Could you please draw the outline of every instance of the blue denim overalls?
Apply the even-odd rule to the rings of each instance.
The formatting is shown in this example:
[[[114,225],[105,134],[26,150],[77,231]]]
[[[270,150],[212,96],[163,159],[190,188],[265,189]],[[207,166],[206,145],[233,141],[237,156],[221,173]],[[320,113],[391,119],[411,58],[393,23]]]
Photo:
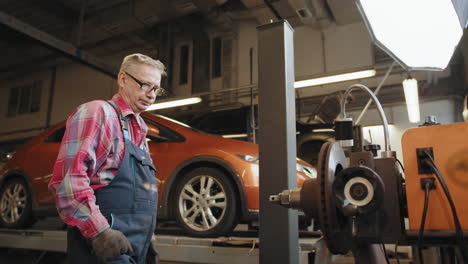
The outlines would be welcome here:
[[[112,229],[118,230],[125,234],[130,242],[134,252],[131,256],[127,255],[123,255],[110,263],[136,263],[140,264],[145,263],[145,259],[151,238],[154,232],[156,223],[157,201],[157,185],[154,173],[155,169],[150,156],[146,150],[142,150],[130,140],[126,121],[114,105],[110,103],[116,111],[121,123],[121,127],[125,141],[125,153],[117,174],[109,185],[95,192],[96,202],[102,214],[107,218]],[[69,229],[68,250],[69,260],[73,263],[100,263],[92,252],[89,242],[83,238],[76,227]]]

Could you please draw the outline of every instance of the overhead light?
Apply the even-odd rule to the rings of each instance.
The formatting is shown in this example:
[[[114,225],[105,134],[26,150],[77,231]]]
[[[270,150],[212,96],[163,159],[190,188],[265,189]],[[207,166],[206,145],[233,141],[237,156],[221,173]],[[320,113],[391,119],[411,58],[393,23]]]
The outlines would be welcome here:
[[[463,33],[462,27],[466,26],[465,18],[458,18],[456,10],[453,3],[455,0],[374,0],[355,0],[372,38],[377,45],[391,56],[407,70],[444,70],[447,66]],[[466,8],[467,3],[459,2]]]
[[[403,81],[403,83],[404,93],[407,106],[408,115],[410,123],[418,123],[420,120],[419,102],[417,80],[413,78],[408,78]]]
[[[376,71],[374,70],[364,70],[362,71],[353,72],[335,75],[316,78],[306,80],[298,81],[295,82],[294,85],[295,88],[299,88],[326,84],[339,82],[357,79],[367,78],[372,77],[376,75]]]
[[[243,138],[249,136],[246,134],[230,134],[228,135],[222,135],[222,137],[227,138]]]
[[[190,98],[184,99],[170,101],[152,104],[146,111],[148,111],[162,109],[168,108],[175,107],[199,103],[203,100],[199,97],[194,97]]]
[[[324,128],[320,129],[313,129],[312,132],[320,133],[329,132],[335,132],[335,130],[331,128]]]

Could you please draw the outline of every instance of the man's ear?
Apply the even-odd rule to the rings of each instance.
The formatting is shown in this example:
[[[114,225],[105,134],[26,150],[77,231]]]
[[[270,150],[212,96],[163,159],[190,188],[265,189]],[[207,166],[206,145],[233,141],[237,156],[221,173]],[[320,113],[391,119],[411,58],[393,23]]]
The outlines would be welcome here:
[[[118,86],[120,87],[124,87],[125,81],[126,81],[126,77],[124,72],[119,72],[117,78]]]

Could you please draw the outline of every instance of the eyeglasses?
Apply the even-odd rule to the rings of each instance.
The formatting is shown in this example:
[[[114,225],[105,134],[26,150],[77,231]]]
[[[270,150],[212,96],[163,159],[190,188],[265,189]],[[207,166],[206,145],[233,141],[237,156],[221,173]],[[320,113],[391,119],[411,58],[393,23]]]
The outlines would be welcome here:
[[[161,96],[165,94],[165,90],[162,88],[155,85],[151,86],[150,84],[142,82],[132,75],[127,72],[124,73],[126,74],[132,78],[139,86],[140,84],[140,88],[146,92],[153,91],[154,91],[157,96]]]

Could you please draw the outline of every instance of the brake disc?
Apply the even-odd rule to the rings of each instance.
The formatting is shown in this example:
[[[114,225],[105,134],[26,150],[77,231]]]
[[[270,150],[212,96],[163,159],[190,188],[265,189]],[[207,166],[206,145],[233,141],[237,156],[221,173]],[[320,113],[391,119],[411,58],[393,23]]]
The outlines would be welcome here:
[[[338,208],[334,198],[333,197],[332,185],[337,174],[343,169],[347,167],[346,157],[342,149],[337,142],[327,142],[322,147],[319,154],[318,165],[318,170],[317,177],[319,190],[316,197],[317,205],[317,214],[324,239],[330,251],[334,254],[345,254],[351,249],[351,224],[348,219],[344,216]]]

